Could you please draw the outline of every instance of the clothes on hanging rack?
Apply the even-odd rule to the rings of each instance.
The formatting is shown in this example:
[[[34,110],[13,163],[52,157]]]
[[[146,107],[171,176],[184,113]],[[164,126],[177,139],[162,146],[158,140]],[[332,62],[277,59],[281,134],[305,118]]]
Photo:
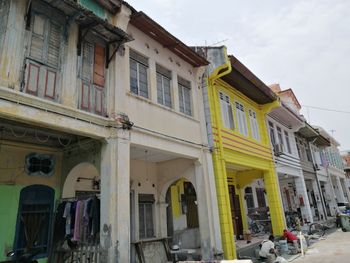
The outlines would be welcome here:
[[[100,228],[100,201],[95,194],[94,196],[61,199],[61,201],[57,207],[54,230],[54,236],[53,238],[54,242],[65,240],[67,240],[69,247],[76,246],[81,243],[90,244],[97,242],[98,240]]]

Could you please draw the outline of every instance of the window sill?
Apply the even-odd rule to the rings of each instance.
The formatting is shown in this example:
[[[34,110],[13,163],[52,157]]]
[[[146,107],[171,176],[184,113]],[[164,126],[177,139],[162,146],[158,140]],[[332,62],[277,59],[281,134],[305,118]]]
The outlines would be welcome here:
[[[162,109],[178,115],[184,117],[193,121],[199,123],[199,120],[196,119],[192,116],[187,115],[181,112],[179,112],[173,109],[158,103],[153,102],[151,99],[142,97],[142,96],[135,94],[129,91],[125,93],[127,94],[127,95],[134,98],[144,102]]]

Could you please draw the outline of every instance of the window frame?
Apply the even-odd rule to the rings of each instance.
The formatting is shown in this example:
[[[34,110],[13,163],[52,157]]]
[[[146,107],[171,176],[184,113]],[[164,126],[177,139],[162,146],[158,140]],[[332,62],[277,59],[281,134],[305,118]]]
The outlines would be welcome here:
[[[155,204],[154,195],[152,194],[139,194],[138,197],[138,216],[139,232],[138,230],[139,239],[146,239],[153,238],[156,236],[155,227],[155,217],[154,212],[155,214],[155,209],[154,202]],[[149,214],[150,216],[151,214],[151,221],[152,222],[147,222],[147,212],[146,208],[151,210]],[[152,235],[148,235],[149,228],[149,224],[150,223],[151,227]],[[141,232],[141,223],[143,226],[144,232],[142,235]],[[142,207],[143,217],[141,218],[141,209]],[[143,219],[143,222],[140,220]]]
[[[244,136],[248,137],[249,133],[248,130],[247,117],[245,108],[244,104],[236,100],[235,103],[235,111],[237,115],[238,123],[238,132]]]
[[[252,109],[248,109],[249,118],[250,122],[250,126],[252,134],[252,138],[258,141],[260,141],[259,123],[258,122],[257,116],[257,112]]]
[[[179,108],[180,112],[188,116],[193,116],[193,111],[192,92],[191,83],[188,81],[179,77],[178,76],[178,80],[179,104]],[[189,102],[189,108],[187,108],[186,103],[186,99],[185,94],[188,94],[189,96],[188,100]]]
[[[149,71],[149,67],[148,63],[149,58],[131,49],[130,48],[129,57],[129,62],[130,92],[134,94],[142,97],[148,99],[150,98]],[[140,68],[142,68],[145,70],[146,82],[146,90],[142,91],[140,85],[140,79],[141,74],[140,72]],[[132,82],[133,84],[132,77],[132,63],[133,61],[136,65],[136,74],[137,92],[134,91],[136,91],[135,87],[132,87]],[[147,62],[143,62],[140,60],[144,59]],[[141,94],[143,91],[145,95]],[[138,58],[143,58],[141,59],[136,59]]]
[[[277,143],[275,132],[275,128],[274,128],[275,126],[273,122],[269,121],[268,122],[269,131],[270,139],[272,146],[275,146]]]
[[[163,67],[157,64],[156,66],[156,70],[157,96],[157,103],[158,103],[166,107],[171,108],[173,107],[173,100],[171,76],[171,71],[166,69]],[[165,84],[164,86],[165,81],[168,81],[169,83],[169,98],[170,103],[168,106],[166,102],[166,97]],[[159,88],[158,83],[158,78],[160,78],[160,81],[161,85]],[[159,92],[161,92],[161,101],[159,101]],[[167,75],[162,72],[164,71],[168,71],[168,76],[165,76]]]
[[[286,147],[289,154],[293,154],[292,153],[290,141],[289,132],[285,130],[284,131],[284,138],[286,142],[286,146],[288,147]]]
[[[234,130],[235,128],[234,114],[230,96],[221,91],[219,91],[219,97],[221,110],[221,114],[222,122],[227,129],[229,129]]]

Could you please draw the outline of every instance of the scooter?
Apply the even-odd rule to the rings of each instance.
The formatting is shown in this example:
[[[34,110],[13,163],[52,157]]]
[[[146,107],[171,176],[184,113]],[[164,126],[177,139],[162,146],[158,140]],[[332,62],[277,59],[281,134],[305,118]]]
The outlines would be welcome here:
[[[13,251],[8,252],[7,255],[8,258],[12,258],[9,260],[0,262],[1,263],[38,263],[38,261],[33,258],[40,253],[40,250],[36,250],[32,249],[27,252],[22,252],[17,254]]]

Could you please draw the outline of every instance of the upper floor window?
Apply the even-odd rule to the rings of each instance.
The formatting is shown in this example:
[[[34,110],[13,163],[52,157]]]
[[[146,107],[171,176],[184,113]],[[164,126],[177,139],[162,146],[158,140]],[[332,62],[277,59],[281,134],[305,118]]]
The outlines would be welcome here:
[[[192,111],[191,94],[191,86],[189,81],[185,80],[180,77],[178,77],[178,82],[179,100],[179,104],[180,112],[190,116],[192,115]]]
[[[276,140],[274,128],[274,124],[273,123],[269,121],[268,123],[269,129],[270,138],[272,145],[275,145],[276,144]]]
[[[130,50],[130,88],[131,92],[139,95],[143,97],[148,98],[149,97],[148,84],[148,58],[147,58],[136,52],[132,50]]]
[[[249,114],[250,124],[252,132],[252,137],[256,140],[260,140],[259,128],[257,118],[256,112],[250,109],[249,110]]]
[[[80,98],[80,108],[84,110],[102,115],[105,113],[105,69],[105,44],[102,42],[98,42],[91,40],[89,41],[84,41],[82,44],[82,49],[81,64],[80,75],[82,83],[81,87]]]
[[[235,102],[237,115],[238,121],[238,128],[240,133],[246,136],[248,136],[248,130],[246,116],[245,110],[243,104],[239,103],[240,102]]]
[[[279,144],[281,144],[284,149],[284,145],[283,138],[282,130],[281,128],[277,126],[277,135]]]
[[[285,139],[287,147],[288,153],[291,153],[291,146],[289,137],[289,133],[286,131],[284,131]]]
[[[63,37],[63,27],[58,18],[59,14],[54,18],[32,11],[29,27],[31,34],[29,42],[29,47],[26,60],[25,87],[25,92],[43,98],[54,100],[59,100],[59,90],[58,83],[60,67],[61,45]]]
[[[230,100],[230,97],[221,92],[219,92],[220,102],[221,107],[222,119],[223,122],[225,127],[230,129],[234,129],[234,125],[233,114],[232,108]]]
[[[156,66],[157,82],[157,100],[159,104],[161,104],[170,108],[172,107],[172,103],[171,82],[171,71],[166,69],[163,67],[157,64]]]

